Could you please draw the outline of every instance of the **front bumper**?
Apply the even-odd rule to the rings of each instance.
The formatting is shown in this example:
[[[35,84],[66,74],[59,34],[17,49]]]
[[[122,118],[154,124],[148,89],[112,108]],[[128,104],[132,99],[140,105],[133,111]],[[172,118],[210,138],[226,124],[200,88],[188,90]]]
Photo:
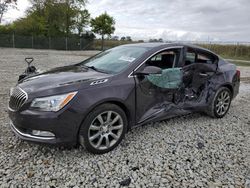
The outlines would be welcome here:
[[[32,132],[28,132],[23,130],[18,129],[12,122],[11,120],[10,122],[10,126],[12,130],[15,134],[16,135],[23,140],[32,141],[34,142],[47,143],[55,144],[56,142],[56,137],[54,136],[47,136],[49,137],[39,136],[33,135]]]
[[[71,109],[67,109],[60,111],[56,113],[52,112],[42,112],[29,110],[29,109],[21,111],[14,112],[9,109],[9,117],[11,121],[10,126],[13,132],[19,137],[23,140],[47,144],[54,144],[59,145],[72,146],[76,144],[78,139],[78,131],[82,121],[82,117],[77,113]],[[42,136],[38,134],[34,134],[34,131],[39,132],[44,132],[51,133],[50,136]]]

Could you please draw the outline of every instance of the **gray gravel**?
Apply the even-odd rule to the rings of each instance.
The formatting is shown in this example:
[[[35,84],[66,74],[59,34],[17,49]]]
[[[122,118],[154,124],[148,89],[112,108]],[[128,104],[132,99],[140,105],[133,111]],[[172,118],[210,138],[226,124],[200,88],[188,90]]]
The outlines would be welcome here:
[[[63,65],[73,62],[77,62],[96,52],[67,52],[61,51],[0,49],[0,124],[0,187],[119,187],[123,186],[136,187],[233,187],[250,187],[250,94],[250,84],[246,81],[241,83],[240,94],[233,102],[229,113],[222,119],[213,119],[205,115],[195,114],[175,118],[135,129],[128,133],[124,141],[112,152],[102,155],[91,155],[81,148],[68,149],[34,144],[25,142],[14,136],[9,127],[7,111],[8,89],[15,84],[18,76],[26,66],[23,62],[25,56],[34,56],[38,67],[42,69]]]

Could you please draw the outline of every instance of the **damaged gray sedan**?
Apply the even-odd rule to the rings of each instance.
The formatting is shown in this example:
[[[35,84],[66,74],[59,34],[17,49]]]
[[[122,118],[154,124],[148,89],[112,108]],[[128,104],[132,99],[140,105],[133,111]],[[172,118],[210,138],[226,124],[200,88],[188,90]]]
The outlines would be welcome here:
[[[235,65],[229,63],[210,51],[196,46],[183,44],[145,43],[124,45],[108,50],[77,64],[53,69],[42,73],[37,72],[35,67],[29,66],[26,72],[20,76],[18,84],[11,92],[9,107],[9,115],[12,122],[10,127],[18,136],[25,140],[53,144],[81,144],[90,152],[99,154],[107,152],[115,148],[122,140],[126,132],[132,128],[143,124],[193,112],[204,112],[215,118],[221,118],[227,114],[232,100],[239,92],[240,74]]]

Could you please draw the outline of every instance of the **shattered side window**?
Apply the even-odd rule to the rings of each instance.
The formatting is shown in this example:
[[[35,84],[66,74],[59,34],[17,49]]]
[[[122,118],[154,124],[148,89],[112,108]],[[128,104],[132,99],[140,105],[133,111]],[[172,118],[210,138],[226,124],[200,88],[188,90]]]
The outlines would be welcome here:
[[[179,88],[182,83],[182,79],[183,75],[181,68],[173,68],[178,61],[179,61],[180,55],[180,49],[169,49],[159,53],[154,56],[149,60],[146,62],[146,66],[154,66],[158,67],[162,69],[162,74],[156,74],[148,75],[147,78],[150,83],[158,87],[168,89],[175,89]]]
[[[166,69],[162,70],[162,74],[156,74],[148,75],[147,78],[152,84],[157,86],[157,87],[169,89],[176,89],[180,87],[182,83],[183,73],[181,69],[182,68],[172,68],[170,69]]]

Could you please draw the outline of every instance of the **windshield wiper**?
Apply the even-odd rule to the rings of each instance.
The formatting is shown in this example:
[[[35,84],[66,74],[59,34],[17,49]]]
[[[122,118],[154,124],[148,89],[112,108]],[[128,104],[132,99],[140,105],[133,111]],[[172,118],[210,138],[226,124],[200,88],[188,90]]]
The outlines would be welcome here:
[[[97,68],[94,66],[81,65],[85,68],[90,69],[91,69],[95,71],[103,73],[110,74],[110,72]]]
[[[101,70],[93,66],[86,66],[89,68],[99,72],[103,72]]]

